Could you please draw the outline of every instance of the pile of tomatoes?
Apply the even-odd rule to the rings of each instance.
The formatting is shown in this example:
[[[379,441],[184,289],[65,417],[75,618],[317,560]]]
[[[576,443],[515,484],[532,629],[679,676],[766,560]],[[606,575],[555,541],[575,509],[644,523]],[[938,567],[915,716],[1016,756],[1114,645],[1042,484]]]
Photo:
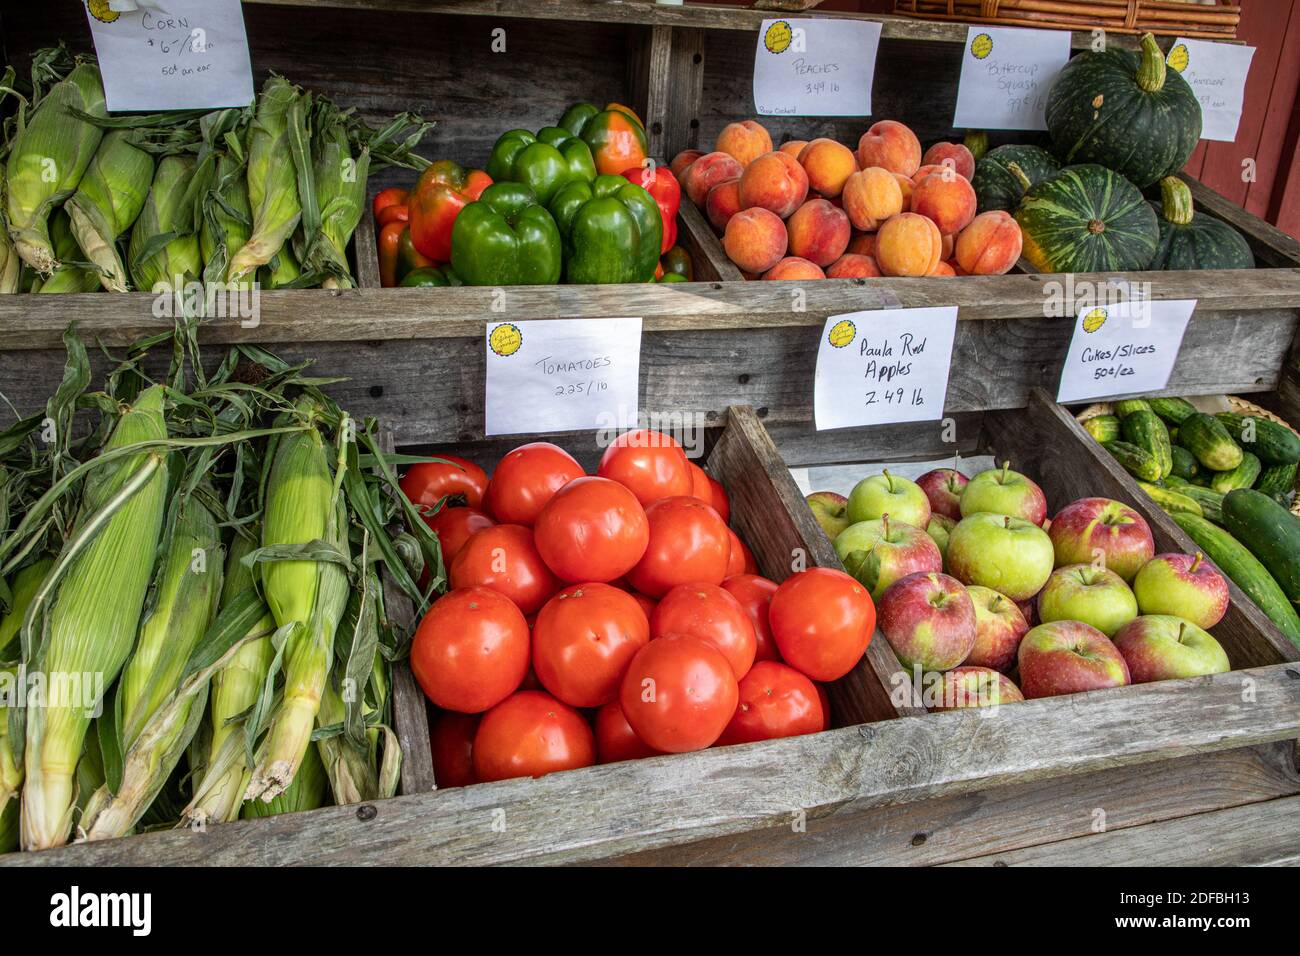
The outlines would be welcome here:
[[[439,787],[541,774],[590,765],[821,731],[831,724],[824,682],[836,680],[857,665],[874,632],[875,612],[870,596],[854,579],[838,571],[816,568],[791,575],[781,584],[760,576],[750,549],[728,525],[730,505],[725,489],[688,458],[678,441],[659,432],[640,430],[623,434],[607,448],[593,477],[559,446],[539,441],[518,447],[500,459],[490,477],[475,463],[452,456],[410,467],[401,487],[439,537],[450,587],[421,620],[411,650],[411,669],[426,695],[441,711],[431,735]]]

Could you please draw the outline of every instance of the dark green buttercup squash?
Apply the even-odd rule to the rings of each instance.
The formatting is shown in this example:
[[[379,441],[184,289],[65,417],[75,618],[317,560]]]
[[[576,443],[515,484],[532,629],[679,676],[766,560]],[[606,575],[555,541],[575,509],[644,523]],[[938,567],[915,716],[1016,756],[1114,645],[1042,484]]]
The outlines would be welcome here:
[[[1202,119],[1199,104],[1188,83],[1176,71],[1170,70],[1152,34],[1142,36],[1140,54],[1120,49],[1079,53],[1063,68],[1049,94],[1045,120],[1057,154],[1067,164],[1098,163],[1118,172],[1142,188],[1182,169],[1200,138]]]
[[[1159,215],[1159,239],[1156,253],[1149,268],[1162,270],[1237,269],[1254,268],[1254,257],[1246,241],[1233,227],[1222,221],[1195,210],[1188,185],[1175,175],[1160,180],[1161,203],[1150,203]]]
[[[1009,163],[1016,163],[1031,185],[1044,179],[1060,170],[1060,164],[1050,152],[1037,146],[1027,145],[1004,145],[990,151],[977,161],[972,183],[977,199],[978,213],[994,210],[1014,211],[1023,196],[1026,188],[1023,180],[1009,169]]]
[[[1041,272],[1090,272],[1135,271],[1146,269],[1156,251],[1159,233],[1156,213],[1135,186],[1118,173],[1096,164],[1071,166],[1028,188],[1014,215],[1023,232],[1023,256]]]

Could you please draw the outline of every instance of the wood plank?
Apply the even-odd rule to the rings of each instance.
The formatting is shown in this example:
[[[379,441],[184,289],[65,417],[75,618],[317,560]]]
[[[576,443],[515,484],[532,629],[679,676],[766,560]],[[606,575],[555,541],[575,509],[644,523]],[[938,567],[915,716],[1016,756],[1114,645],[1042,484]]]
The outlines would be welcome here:
[[[377,191],[368,191],[367,200],[362,217],[354,234],[352,246],[354,274],[359,287],[369,289],[379,289],[381,285],[378,262],[376,225],[373,210],[373,193]]]
[[[1110,832],[963,861],[959,866],[1207,866],[1300,865],[1300,797],[1294,796],[1160,822],[1147,826]]]
[[[1048,844],[1091,834],[1101,825],[1109,833],[1232,806],[1244,805],[1300,793],[1300,782],[1292,758],[1293,745],[1286,741],[1257,747],[1189,756],[1152,764],[1105,769],[1073,777],[1042,780],[859,812],[849,805],[825,817],[809,819],[801,832],[787,825],[631,855],[611,862],[615,865],[656,866],[738,865],[743,866],[910,866],[935,865]]]
[[[0,856],[0,866],[42,865],[295,864],[450,865],[585,862],[762,828],[786,826],[799,810],[814,819],[852,802],[861,810],[1118,767],[1292,739],[1300,733],[1300,669],[1286,664],[1188,680],[1170,681],[1008,705],[994,719],[973,710],[910,717],[783,740],[589,768],[546,776],[399,797],[368,808],[328,808],[313,812],[310,828],[292,814],[213,827],[202,834],[168,831],[26,855]],[[1242,704],[1242,677],[1255,682],[1256,704]]]
[[[665,133],[672,106],[672,28],[666,25],[654,25],[630,30],[628,36],[629,53],[628,57],[629,85],[633,98],[633,104],[645,125],[649,156],[662,156],[666,154]]]
[[[670,97],[664,137],[664,157],[670,160],[681,150],[698,147],[703,94],[705,34],[701,29],[672,27],[671,61],[669,66],[670,82]]]
[[[984,420],[990,444],[999,456],[1026,463],[1029,474],[1036,474],[1045,489],[1050,489],[1049,509],[1052,513],[1072,500],[1089,496],[1110,497],[1130,505],[1148,521],[1155,539],[1157,553],[1174,551],[1192,553],[1198,550],[1194,542],[1138,487],[1134,479],[1084,431],[1069,413],[1039,389],[1034,391],[1024,412],[988,414]],[[1230,579],[1230,606],[1222,621],[1212,629],[1236,669],[1300,659],[1300,649],[1290,642]]]
[[[694,264],[696,280],[712,282],[744,282],[744,276],[727,255],[709,223],[699,209],[684,196],[679,215],[680,225],[678,243],[690,253]]]
[[[789,423],[773,422],[767,424],[767,429],[783,459],[791,467],[799,467],[854,463],[866,460],[894,462],[947,459],[956,454],[967,457],[979,454],[982,435],[983,412],[964,412],[952,416],[956,443],[945,440],[945,427],[942,422],[912,423],[835,430],[831,432],[818,432],[810,422]]]

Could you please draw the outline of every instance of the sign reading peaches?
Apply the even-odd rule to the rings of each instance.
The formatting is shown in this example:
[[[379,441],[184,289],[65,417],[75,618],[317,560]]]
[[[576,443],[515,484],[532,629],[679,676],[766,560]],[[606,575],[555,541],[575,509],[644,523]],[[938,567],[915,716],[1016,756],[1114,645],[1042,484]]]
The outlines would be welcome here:
[[[970,26],[963,55],[959,89],[953,125],[958,128],[1044,130],[1047,95],[1057,74],[1069,59],[1071,35],[1068,31]]]
[[[1062,374],[1057,400],[1064,403],[1139,394],[1162,390],[1167,386],[1187,325],[1197,300],[1175,300],[1155,301],[1130,299],[1080,308]]]
[[[881,23],[839,19],[791,19],[764,19],[758,37],[753,82],[753,92],[756,111],[759,115],[846,116],[867,116],[871,114],[871,92],[876,58],[881,32]]]
[[[937,420],[943,416],[958,309],[951,307],[872,310],[829,316],[822,331],[815,376],[814,414],[817,430],[907,422]]]

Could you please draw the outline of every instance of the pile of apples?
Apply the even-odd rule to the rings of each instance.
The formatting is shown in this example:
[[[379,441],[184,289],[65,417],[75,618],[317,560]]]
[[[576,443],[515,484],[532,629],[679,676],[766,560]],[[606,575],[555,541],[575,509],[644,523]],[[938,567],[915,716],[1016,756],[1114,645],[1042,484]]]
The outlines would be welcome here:
[[[1153,534],[1142,516],[1121,502],[1101,497],[1082,498],[1065,506],[1050,521],[1043,489],[1007,464],[969,477],[952,468],[934,469],[914,481],[886,472],[860,480],[849,496],[817,491],[806,499],[848,572],[867,587],[878,606],[878,625],[903,665],[920,678],[924,706],[936,710],[991,705],[1160,680],[1225,672],[1232,669],[1225,651],[1209,632],[1225,614],[1229,598],[1225,577],[1200,554],[1155,554]]]
[[[856,150],[828,138],[787,141],[775,150],[769,132],[754,120],[728,124],[719,134],[713,152],[683,151],[672,160],[671,170],[723,240],[725,252],[747,277],[775,280],[1006,274],[1020,258],[1023,237],[1018,223],[1004,210],[977,214],[977,198],[971,183],[976,159],[963,143],[938,142],[923,151],[917,135],[901,122],[886,120],[875,123],[860,137]]]

